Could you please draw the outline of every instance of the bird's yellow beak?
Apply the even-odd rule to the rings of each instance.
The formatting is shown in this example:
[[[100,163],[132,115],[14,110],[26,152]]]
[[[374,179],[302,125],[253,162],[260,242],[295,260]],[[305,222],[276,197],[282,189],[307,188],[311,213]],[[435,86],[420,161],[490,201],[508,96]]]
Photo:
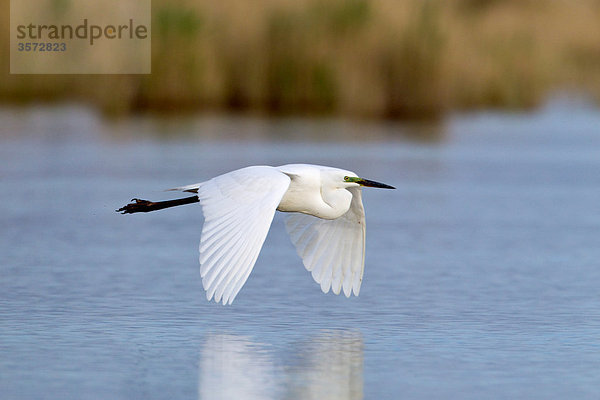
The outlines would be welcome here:
[[[345,177],[346,182],[353,182],[365,187],[385,188],[386,189],[395,189],[395,187],[389,185],[374,181],[358,177]]]

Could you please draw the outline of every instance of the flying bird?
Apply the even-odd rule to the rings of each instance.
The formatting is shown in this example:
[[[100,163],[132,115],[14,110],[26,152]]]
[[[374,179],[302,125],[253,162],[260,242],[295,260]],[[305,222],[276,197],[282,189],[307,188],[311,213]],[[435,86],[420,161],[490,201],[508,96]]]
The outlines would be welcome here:
[[[125,214],[153,211],[180,205],[200,202],[205,219],[199,247],[200,272],[208,300],[214,299],[217,303],[231,304],[251,273],[266,237],[276,210],[289,213],[285,223],[286,229],[305,267],[326,294],[331,289],[335,294],[358,295],[363,277],[365,252],[365,217],[361,194],[362,187],[394,189],[392,186],[358,177],[355,173],[337,168],[305,164],[290,164],[277,167],[267,166],[251,166],[220,175],[207,181],[171,189],[196,194],[189,197],[158,202],[136,199],[116,211]]]

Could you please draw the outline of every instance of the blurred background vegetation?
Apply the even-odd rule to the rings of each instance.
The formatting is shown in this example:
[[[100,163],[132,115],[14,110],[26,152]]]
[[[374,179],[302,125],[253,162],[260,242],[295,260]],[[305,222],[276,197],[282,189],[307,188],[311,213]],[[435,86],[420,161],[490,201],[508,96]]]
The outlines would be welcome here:
[[[600,100],[600,0],[404,0],[236,0],[152,1],[152,73],[148,75],[9,75],[9,0],[0,0],[4,11],[4,23],[0,29],[3,72],[0,76],[0,102],[20,103],[57,100],[80,100],[94,105],[109,114],[155,111],[171,112],[210,110],[280,114],[330,114],[373,118],[418,119],[436,118],[449,111],[483,108],[523,109],[535,106],[556,91],[574,91]]]

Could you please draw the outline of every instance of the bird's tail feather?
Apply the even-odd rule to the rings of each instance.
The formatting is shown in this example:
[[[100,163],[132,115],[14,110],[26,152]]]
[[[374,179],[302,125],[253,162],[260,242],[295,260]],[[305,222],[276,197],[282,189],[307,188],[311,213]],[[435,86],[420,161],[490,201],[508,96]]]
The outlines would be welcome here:
[[[168,189],[165,191],[180,191],[194,193],[198,193],[199,187],[200,187],[202,183],[196,183],[194,184],[189,185]]]

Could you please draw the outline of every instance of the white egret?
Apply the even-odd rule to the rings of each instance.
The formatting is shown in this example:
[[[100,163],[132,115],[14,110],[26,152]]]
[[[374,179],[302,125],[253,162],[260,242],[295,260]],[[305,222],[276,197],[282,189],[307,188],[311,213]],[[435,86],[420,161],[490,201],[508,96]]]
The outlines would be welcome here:
[[[152,211],[184,204],[200,202],[205,219],[199,247],[202,283],[209,301],[214,298],[217,303],[231,304],[250,274],[266,237],[276,210],[291,213],[284,224],[306,268],[325,294],[331,289],[336,295],[343,291],[347,297],[359,294],[364,268],[365,244],[365,217],[361,194],[361,186],[395,189],[388,185],[361,178],[352,172],[331,167],[303,164],[291,164],[278,167],[264,166],[252,166],[233,171],[203,182],[171,189],[197,194],[187,198],[156,202],[137,199],[116,211],[124,214]]]

